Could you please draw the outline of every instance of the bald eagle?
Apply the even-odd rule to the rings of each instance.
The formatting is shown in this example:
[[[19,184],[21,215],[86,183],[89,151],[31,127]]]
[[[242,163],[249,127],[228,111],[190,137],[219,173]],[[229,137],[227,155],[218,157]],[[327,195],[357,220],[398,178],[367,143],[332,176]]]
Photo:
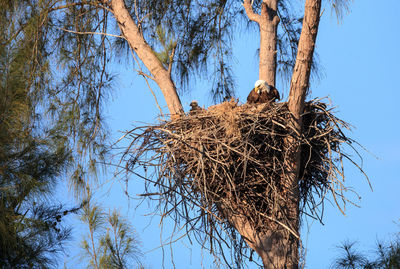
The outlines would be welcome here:
[[[258,80],[255,82],[255,86],[249,94],[247,98],[247,102],[251,104],[258,103],[270,103],[275,102],[275,101],[280,99],[279,93],[276,88],[268,84],[266,81],[262,80]]]

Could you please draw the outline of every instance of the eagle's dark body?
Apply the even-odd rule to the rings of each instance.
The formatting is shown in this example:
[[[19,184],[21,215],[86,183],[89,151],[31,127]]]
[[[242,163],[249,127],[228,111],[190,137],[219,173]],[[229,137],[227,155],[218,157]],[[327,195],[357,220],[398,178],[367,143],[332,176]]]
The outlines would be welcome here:
[[[255,86],[249,94],[247,98],[247,102],[251,104],[262,103],[270,103],[275,102],[275,101],[280,99],[279,93],[275,87],[268,85],[265,81],[259,80],[258,80],[255,85]]]
[[[192,101],[190,104],[191,108],[189,113],[191,114],[189,115],[194,115],[200,113],[204,111],[204,109],[199,106],[197,102],[198,101]]]

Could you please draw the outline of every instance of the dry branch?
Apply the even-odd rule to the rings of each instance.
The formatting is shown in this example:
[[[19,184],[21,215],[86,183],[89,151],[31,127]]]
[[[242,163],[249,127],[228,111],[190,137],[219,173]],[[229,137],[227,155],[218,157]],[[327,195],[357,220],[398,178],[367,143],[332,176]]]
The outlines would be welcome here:
[[[266,104],[251,106],[247,104],[240,106],[233,100],[182,117],[153,126],[139,127],[130,132],[131,145],[124,155],[127,171],[133,171],[145,167],[147,196],[156,192],[162,215],[169,215],[179,223],[184,222],[187,226],[188,231],[198,232],[202,242],[208,239],[212,252],[222,241],[222,229],[230,235],[231,245],[238,251],[243,251],[246,247],[244,238],[238,238],[234,228],[229,224],[229,214],[236,214],[243,218],[262,234],[268,230],[285,229],[297,236],[296,231],[290,230],[291,224],[284,207],[291,191],[282,183],[286,170],[284,166],[289,151],[284,141],[289,136],[294,143],[289,147],[301,147],[301,157],[299,183],[301,212],[313,217],[320,219],[322,205],[327,194],[331,193],[333,198],[340,208],[346,203],[344,180],[343,160],[351,157],[345,153],[345,145],[349,145],[352,150],[354,140],[344,135],[341,129],[348,129],[350,125],[335,117],[325,103],[316,100],[306,103],[302,118],[304,126],[300,136],[291,126],[290,121],[291,116],[286,103]]]

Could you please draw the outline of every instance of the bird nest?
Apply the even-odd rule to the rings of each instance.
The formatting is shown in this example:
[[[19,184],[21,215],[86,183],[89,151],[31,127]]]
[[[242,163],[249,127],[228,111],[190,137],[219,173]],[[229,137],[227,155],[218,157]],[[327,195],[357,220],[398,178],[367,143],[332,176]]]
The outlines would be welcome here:
[[[307,102],[302,116],[303,130],[300,136],[289,125],[290,114],[286,103],[280,103],[252,105],[245,104],[240,106],[232,100],[203,110],[195,110],[182,117],[152,126],[137,127],[128,133],[132,140],[130,147],[125,153],[126,169],[147,180],[145,197],[157,195],[162,215],[172,216],[179,224],[183,220],[190,231],[200,231],[209,238],[213,249],[213,239],[221,236],[219,228],[232,229],[218,204],[223,203],[234,211],[240,206],[241,212],[250,223],[258,230],[270,229],[276,219],[279,223],[285,222],[281,206],[286,202],[288,189],[284,186],[285,166],[288,156],[287,137],[291,138],[292,146],[299,146],[301,150],[301,162],[299,176],[300,208],[301,212],[320,219],[321,211],[319,206],[328,192],[332,194],[333,200],[340,206],[346,202],[344,181],[343,160],[348,159],[355,164],[344,152],[344,145],[350,145],[352,149],[353,140],[344,135],[341,129],[348,129],[350,125],[335,117],[325,103],[317,100]]]

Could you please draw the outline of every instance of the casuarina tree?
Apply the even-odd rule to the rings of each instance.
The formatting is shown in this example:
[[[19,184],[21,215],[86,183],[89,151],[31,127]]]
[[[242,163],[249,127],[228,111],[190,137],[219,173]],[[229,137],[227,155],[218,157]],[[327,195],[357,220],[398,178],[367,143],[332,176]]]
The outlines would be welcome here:
[[[97,164],[103,162],[109,149],[104,143],[107,137],[102,106],[112,87],[114,79],[108,67],[114,58],[133,57],[137,74],[156,83],[165,99],[171,119],[140,132],[130,131],[133,142],[123,157],[128,174],[139,166],[145,171],[155,163],[144,160],[146,153],[155,153],[156,165],[156,178],[142,177],[156,185],[159,192],[147,193],[145,197],[158,194],[166,204],[163,214],[186,220],[188,232],[200,231],[210,239],[209,249],[214,253],[225,248],[221,233],[229,231],[227,245],[236,249],[236,266],[240,266],[246,252],[241,250],[249,248],[260,256],[265,268],[297,268],[299,261],[299,230],[301,213],[306,205],[315,213],[313,191],[324,195],[330,190],[336,202],[344,195],[334,187],[336,183],[345,189],[337,178],[342,176],[341,159],[348,157],[341,152],[342,143],[351,144],[352,140],[344,135],[340,128],[348,125],[333,116],[325,104],[318,102],[305,102],[312,74],[317,74],[315,48],[323,0],[305,0],[302,6],[286,0],[255,0],[163,1],[115,0],[77,1],[22,1],[14,6],[25,11],[23,20],[9,42],[13,42],[20,34],[20,30],[32,27],[41,43],[33,43],[31,61],[41,60],[54,72],[43,92],[47,101],[43,106],[56,123],[53,132],[63,137],[71,137],[65,141],[74,151],[73,158],[75,165],[73,184],[78,195],[84,194],[90,183],[87,179],[89,170],[95,171]],[[234,81],[231,66],[232,45],[242,23],[250,28],[256,26],[260,37],[259,60],[259,78],[275,87],[278,74],[287,81],[290,89],[287,102],[272,105],[268,107],[237,106],[233,101],[188,115],[184,113],[180,97],[193,77],[212,77],[211,91],[216,101],[227,100],[234,95]],[[328,1],[339,16],[347,7],[348,1],[344,0]],[[214,129],[206,134],[195,132],[209,130],[212,125]],[[193,212],[200,212],[195,218],[189,217]]]
[[[2,1],[1,18],[0,45],[0,268],[48,268],[56,266],[59,261],[57,256],[62,250],[70,236],[70,230],[65,224],[65,219],[68,214],[76,212],[78,208],[66,209],[64,205],[55,201],[58,183],[71,163],[70,152],[64,145],[63,141],[39,127],[46,122],[39,116],[40,106],[34,90],[46,83],[46,66],[39,57],[34,62],[28,61],[32,55],[31,47],[40,46],[41,40],[36,40],[35,30],[30,27],[20,29],[20,23],[25,23],[17,9],[8,1]],[[18,37],[13,36],[19,29],[20,33]],[[38,90],[36,94],[40,95]]]

